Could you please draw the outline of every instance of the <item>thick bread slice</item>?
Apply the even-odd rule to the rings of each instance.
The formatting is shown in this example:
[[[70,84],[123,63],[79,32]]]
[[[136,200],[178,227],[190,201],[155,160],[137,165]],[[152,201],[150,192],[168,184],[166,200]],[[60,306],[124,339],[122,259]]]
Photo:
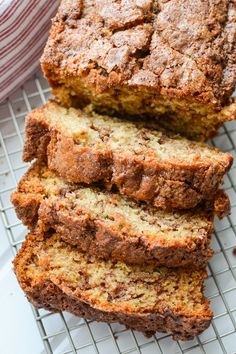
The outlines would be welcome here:
[[[26,138],[23,157],[25,161],[30,161],[35,158],[47,159],[49,168],[55,171],[68,181],[89,183],[97,181],[103,181],[110,185],[115,185],[121,193],[135,199],[150,202],[160,208],[193,208],[204,200],[214,200],[219,185],[222,181],[224,175],[229,169],[233,160],[231,154],[221,152],[202,143],[193,142],[178,136],[168,136],[162,132],[145,128],[143,124],[113,118],[79,110],[61,108],[56,102],[51,102],[35,110],[26,119]]]
[[[64,241],[77,246],[88,254],[94,255],[103,259],[119,260],[129,264],[138,264],[149,263],[174,267],[192,265],[196,267],[204,267],[213,253],[210,247],[210,241],[213,230],[213,211],[195,210],[170,212],[157,209],[153,206],[133,201],[116,193],[105,191],[97,187],[80,185],[66,182],[60,178],[43,165],[35,163],[23,178],[19,184],[17,192],[13,193],[12,200],[18,216],[29,228],[33,229],[37,226],[41,230],[55,229],[61,236]]]
[[[208,276],[204,270],[185,270],[180,268],[173,270],[162,267],[158,268],[147,266],[128,266],[121,262],[115,263],[110,261],[104,262],[82,253],[78,249],[63,242],[57,234],[49,235],[38,235],[30,234],[14,261],[15,270],[18,280],[28,299],[37,307],[42,307],[52,311],[66,310],[76,315],[97,321],[118,322],[149,335],[157,331],[171,333],[175,339],[188,340],[199,334],[209,326],[213,311],[209,310],[208,301],[203,295],[203,280]]]

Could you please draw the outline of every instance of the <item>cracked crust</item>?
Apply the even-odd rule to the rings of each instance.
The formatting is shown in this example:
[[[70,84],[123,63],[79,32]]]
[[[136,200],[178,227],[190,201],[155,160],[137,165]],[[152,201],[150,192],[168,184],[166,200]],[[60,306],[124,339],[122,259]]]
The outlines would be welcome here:
[[[84,274],[94,265],[95,260],[79,253],[70,261],[73,249],[59,240],[58,236],[47,236],[30,234],[16,257],[14,261],[14,267],[17,278],[28,299],[34,306],[55,312],[64,310],[78,316],[97,321],[114,322],[119,322],[132,329],[140,331],[149,336],[157,331],[171,333],[175,340],[189,340],[203,331],[208,327],[212,318],[212,312],[209,308],[209,301],[202,295],[203,281],[207,276],[206,271],[196,271],[177,269],[173,272],[164,268],[154,268],[152,273],[150,268],[133,268],[131,274],[126,276],[124,284],[121,276],[119,283],[109,282],[109,278],[116,275],[118,271],[124,272],[132,270],[125,267],[121,263],[113,264],[109,262],[97,264],[97,268],[102,270],[98,276],[108,273],[101,284],[103,293],[96,297],[92,296],[94,277]],[[138,307],[134,308],[130,299],[126,306],[122,306],[123,298],[129,297],[130,288],[124,285],[131,281],[131,285],[137,279],[135,291],[139,294],[139,286],[145,287],[149,277],[151,282],[146,291],[156,290],[158,301],[154,306],[150,297]],[[186,289],[178,288],[173,298],[174,303],[168,306],[168,291],[166,300],[162,300],[166,282],[169,288],[178,287],[180,282],[184,282]],[[193,311],[188,306],[183,300],[178,301],[178,295],[181,291],[197,304]],[[57,257],[59,246],[61,254],[65,253],[66,261],[63,257],[55,267],[53,262]],[[77,274],[81,274],[76,282],[72,276],[75,270],[66,271],[67,265],[75,269],[78,268]],[[79,261],[83,261],[83,273],[80,269]],[[60,275],[60,266],[65,270]],[[134,301],[138,303],[134,292]],[[97,280],[96,287],[100,286]],[[139,296],[142,301],[142,292]],[[53,253],[53,247],[57,253]],[[161,272],[165,274],[163,279]],[[153,282],[156,284],[154,289]],[[105,298],[103,294],[105,290]]]
[[[236,118],[236,103],[230,100],[236,81],[235,1],[225,0],[202,1],[198,0],[181,0],[159,1],[145,0],[140,3],[135,0],[127,1],[105,0],[88,0],[74,1],[63,1],[53,22],[51,33],[42,58],[42,68],[56,96],[65,105],[83,105],[91,101],[97,110],[108,113],[117,112],[124,114],[158,117],[161,124],[196,139],[205,140],[216,133],[217,128],[225,121]]]
[[[98,115],[93,112],[62,108],[54,102],[51,102],[34,111],[26,118],[26,137],[23,156],[24,161],[30,161],[35,158],[47,161],[49,168],[55,171],[66,180],[73,182],[82,182],[87,184],[98,181],[106,183],[107,187],[116,186],[122,194],[138,200],[149,202],[158,207],[165,209],[175,208],[180,209],[186,209],[193,208],[205,200],[214,201],[219,186],[222,182],[224,174],[229,170],[233,160],[231,155],[209,147],[205,144],[192,142],[178,136],[169,136],[162,132],[147,129],[140,123],[134,123]],[[84,124],[83,128],[78,127],[79,123]]]
[[[114,193],[104,191],[96,187],[86,188],[82,185],[65,182],[43,165],[35,163],[29,170],[20,182],[17,192],[13,193],[11,199],[18,216],[28,228],[41,230],[45,232],[51,228],[61,235],[63,240],[78,247],[87,253],[106,260],[111,259],[129,264],[141,264],[146,263],[166,266],[170,267],[189,266],[193,265],[197,268],[205,267],[213,252],[210,246],[210,241],[213,230],[213,212],[198,209],[184,212],[174,212],[161,211],[149,206],[133,202]],[[96,198],[105,204],[106,208],[96,213],[93,204]],[[156,225],[155,232],[148,230],[146,225],[141,222],[148,219],[149,225]],[[128,214],[130,209],[138,211],[138,218],[132,221],[132,214]],[[84,190],[88,194],[84,202],[83,196]],[[136,225],[141,223],[142,228],[137,229]],[[111,222],[114,215],[116,222]],[[107,212],[109,217],[103,218]],[[124,204],[126,209],[121,209]]]

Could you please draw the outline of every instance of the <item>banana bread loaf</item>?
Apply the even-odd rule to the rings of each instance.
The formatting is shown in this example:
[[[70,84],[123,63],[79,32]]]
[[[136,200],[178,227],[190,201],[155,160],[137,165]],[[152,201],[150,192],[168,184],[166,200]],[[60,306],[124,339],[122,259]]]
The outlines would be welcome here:
[[[57,98],[65,105],[84,105],[91,101],[98,111],[108,114],[116,113],[158,118],[159,123],[167,128],[184,134],[191,138],[203,140],[213,136],[220,125],[227,120],[236,119],[236,103],[230,98],[236,82],[236,60],[235,21],[236,13],[235,2],[230,0],[201,0],[142,1],[132,0],[128,1],[108,0],[63,0],[53,23],[51,33],[42,58],[42,68]]]
[[[81,252],[75,247],[63,242],[57,234],[49,235],[38,235],[30,234],[14,261],[15,272],[19,282],[29,301],[38,307],[53,311],[65,310],[79,316],[98,321],[119,322],[130,328],[143,332],[149,336],[157,331],[171,333],[175,339],[188,340],[199,334],[209,326],[213,311],[209,310],[208,301],[203,294],[203,281],[207,276],[206,270],[187,270],[179,268],[173,270],[162,267],[158,268],[150,266],[128,266],[120,262],[114,263],[110,261],[104,262]]]
[[[109,187],[114,184],[121,193],[137,200],[149,202],[160,208],[171,208],[184,209],[193,208],[204,200],[214,200],[219,186],[223,179],[224,174],[229,170],[233,159],[230,154],[221,152],[203,143],[193,142],[175,135],[168,135],[167,133],[147,128],[143,123],[126,121],[111,117],[98,115],[88,109],[84,111],[63,108],[54,102],[49,103],[33,111],[26,119],[26,137],[23,156],[24,161],[30,161],[35,158],[47,160],[49,168],[55,171],[67,181],[89,183],[102,180]]]
[[[122,261],[128,264],[139,264],[148,263],[173,267],[194,265],[195,268],[205,267],[213,252],[210,246],[210,241],[213,230],[213,212],[198,209],[187,211],[170,212],[159,210],[152,206],[143,203],[132,201],[115,193],[109,192],[93,186],[87,187],[78,184],[66,183],[54,173],[48,170],[46,166],[35,163],[19,183],[18,191],[12,194],[12,200],[18,216],[26,226],[33,230],[37,225],[38,230],[46,231],[51,228],[57,231],[64,241],[77,246],[88,254],[94,255],[100,258]]]

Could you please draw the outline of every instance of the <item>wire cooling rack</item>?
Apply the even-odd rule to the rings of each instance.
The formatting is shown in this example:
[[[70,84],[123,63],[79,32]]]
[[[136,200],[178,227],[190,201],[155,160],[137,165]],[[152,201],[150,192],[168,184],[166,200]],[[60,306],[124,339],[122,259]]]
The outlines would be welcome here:
[[[155,354],[171,354],[182,353],[191,354],[208,353],[219,354],[224,353],[231,354],[236,353],[236,256],[234,252],[236,245],[236,162],[225,179],[224,187],[229,195],[232,207],[231,215],[220,222],[216,221],[216,230],[212,240],[212,246],[215,251],[215,255],[210,262],[208,269],[209,277],[206,282],[205,294],[211,299],[211,306],[215,315],[210,327],[202,334],[191,341],[185,342],[180,341],[174,342],[169,335],[159,333],[148,339],[138,332],[132,331],[121,325],[100,323],[77,318],[67,313],[52,314],[43,310],[32,309],[36,321],[45,347],[45,353],[62,354],[76,353],[85,354],[114,354],[118,353],[127,354]],[[5,228],[13,253],[17,252],[27,232],[25,228],[17,218],[9,199],[11,192],[15,189],[18,182],[29,166],[22,162],[21,158],[24,135],[24,120],[29,111],[45,102],[50,95],[50,90],[41,72],[39,70],[34,77],[25,83],[23,87],[16,92],[6,101],[0,105],[0,210]],[[224,151],[228,151],[236,157],[236,122],[229,122],[220,130],[219,134],[211,143]]]

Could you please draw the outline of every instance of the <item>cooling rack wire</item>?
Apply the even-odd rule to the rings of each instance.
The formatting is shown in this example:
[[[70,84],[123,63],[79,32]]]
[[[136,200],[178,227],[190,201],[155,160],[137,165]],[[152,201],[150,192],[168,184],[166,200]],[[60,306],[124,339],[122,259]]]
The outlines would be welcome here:
[[[216,230],[211,241],[215,254],[210,263],[208,269],[209,276],[205,283],[206,287],[205,292],[206,296],[211,299],[211,306],[215,315],[210,327],[202,334],[193,340],[186,342],[174,342],[168,334],[157,334],[149,339],[137,332],[129,330],[118,324],[108,324],[80,319],[66,313],[52,314],[43,310],[32,309],[45,349],[45,353],[56,354],[67,354],[71,353],[88,354],[114,354],[118,353],[127,354],[175,354],[179,353],[194,354],[206,353],[211,354],[236,354],[236,257],[233,253],[236,245],[236,122],[230,122],[220,129],[219,135],[210,143],[224,151],[230,152],[235,158],[234,166],[225,178],[224,187],[230,197],[232,208],[231,215],[220,222],[216,221]],[[22,162],[21,158],[24,135],[24,120],[27,113],[47,100],[50,95],[50,90],[39,69],[35,76],[27,82],[4,102],[0,106],[0,211],[7,236],[14,256],[20,247],[27,231],[17,218],[9,199],[11,192],[15,189],[18,182],[27,169],[28,165]]]

